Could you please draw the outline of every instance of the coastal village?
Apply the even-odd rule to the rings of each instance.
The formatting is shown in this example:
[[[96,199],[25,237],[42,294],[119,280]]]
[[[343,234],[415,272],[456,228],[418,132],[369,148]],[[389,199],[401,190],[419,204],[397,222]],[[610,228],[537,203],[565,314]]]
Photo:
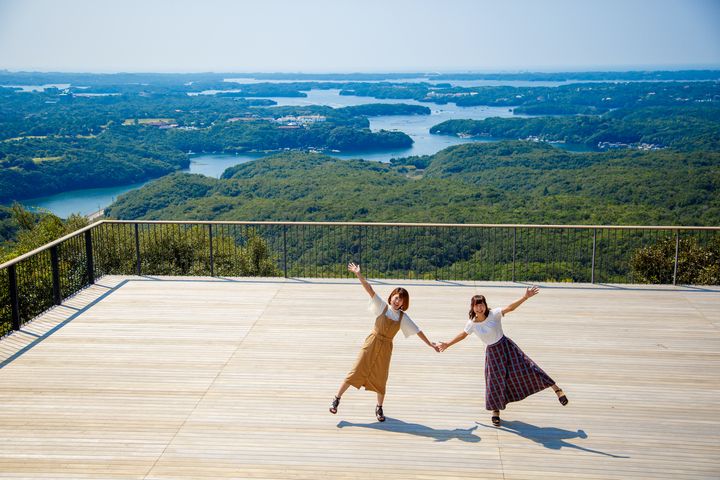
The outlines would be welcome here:
[[[269,117],[263,117],[256,115],[249,115],[241,117],[234,117],[227,119],[227,123],[242,122],[251,122],[264,121],[273,122],[279,125],[279,128],[291,129],[304,127],[310,125],[327,121],[326,116],[320,115],[290,115],[277,118]],[[150,118],[146,119],[126,119],[122,125],[140,125],[156,127],[163,129],[195,130],[199,128],[195,126],[179,126],[174,119],[168,118]]]

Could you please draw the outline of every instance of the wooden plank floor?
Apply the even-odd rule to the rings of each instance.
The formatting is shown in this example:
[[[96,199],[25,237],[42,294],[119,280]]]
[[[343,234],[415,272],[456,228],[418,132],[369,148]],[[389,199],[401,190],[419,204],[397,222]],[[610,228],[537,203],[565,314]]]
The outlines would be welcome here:
[[[0,342],[0,476],[4,478],[74,478],[172,479],[229,478],[286,479],[346,478],[472,478],[537,479],[564,477],[594,479],[720,478],[720,289],[629,287],[550,284],[505,320],[505,331],[566,390],[571,403],[563,408],[549,390],[507,407],[502,428],[493,428],[484,409],[483,344],[474,336],[438,355],[414,337],[396,339],[385,410],[389,420],[382,425],[374,419],[375,394],[351,389],[344,396],[337,416],[327,413],[328,405],[372,325],[365,292],[353,281],[246,279],[165,279],[105,277],[92,287]],[[463,328],[471,295],[482,292],[493,306],[502,306],[522,295],[523,285],[504,283],[376,282],[376,289],[385,296],[396,283],[411,290],[411,315],[432,340],[448,340]]]

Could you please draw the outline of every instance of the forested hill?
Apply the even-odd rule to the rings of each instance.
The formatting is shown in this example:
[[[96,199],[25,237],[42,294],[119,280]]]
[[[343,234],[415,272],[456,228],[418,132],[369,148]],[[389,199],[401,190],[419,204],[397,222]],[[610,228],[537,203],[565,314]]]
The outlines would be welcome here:
[[[594,148],[606,142],[626,146],[650,145],[656,148],[671,148],[684,151],[701,150],[720,151],[720,107],[714,104],[697,104],[679,107],[654,107],[619,109],[600,116],[572,116],[524,118],[489,118],[482,120],[448,120],[432,127],[430,132],[434,134],[461,135],[513,139],[523,139],[531,137],[545,141],[556,141],[585,145]]]
[[[284,149],[322,149],[342,151],[364,151],[407,148],[414,142],[406,133],[394,131],[370,131],[368,117],[380,115],[430,115],[430,110],[426,106],[395,104],[374,104],[333,109],[321,106],[264,108],[267,101],[227,98],[148,96],[75,97],[56,90],[47,92],[19,93],[0,87],[0,203],[83,188],[103,187],[136,183],[187,168],[191,162],[185,152],[217,151],[231,153],[254,151],[278,151]]]
[[[647,152],[570,153],[550,146],[528,142],[499,142],[490,144],[476,143],[451,147],[431,156],[402,159],[390,165],[359,160],[349,161],[320,155],[291,153],[272,156],[228,169],[221,180],[186,174],[173,174],[123,196],[106,211],[110,217],[127,219],[147,219],[357,221],[574,224],[717,225],[720,219],[720,199],[716,193],[720,184],[720,154],[712,152],[677,153],[668,150]]]

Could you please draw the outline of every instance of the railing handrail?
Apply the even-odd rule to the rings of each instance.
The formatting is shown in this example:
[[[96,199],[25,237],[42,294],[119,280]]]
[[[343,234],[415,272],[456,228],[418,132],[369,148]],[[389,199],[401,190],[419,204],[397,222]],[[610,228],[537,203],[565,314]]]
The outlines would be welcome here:
[[[98,226],[101,222],[97,222],[70,233],[58,239],[48,243],[31,251],[10,260],[4,263],[0,264],[0,270],[16,264],[21,261],[51,248],[85,232],[93,229]]]
[[[9,267],[89,230],[93,229],[105,223],[110,224],[150,224],[185,225],[189,224],[200,225],[306,225],[341,226],[425,227],[438,228],[501,228],[574,229],[634,230],[697,230],[720,231],[720,226],[651,226],[629,225],[616,226],[606,225],[570,225],[514,224],[467,224],[445,223],[399,223],[377,222],[321,222],[269,221],[210,221],[188,220],[118,220],[102,219],[96,222],[6,262],[0,265],[0,270]]]
[[[391,226],[414,227],[442,227],[465,228],[540,228],[545,229],[558,228],[581,229],[631,229],[654,230],[720,230],[720,226],[655,226],[623,225],[619,226],[603,225],[579,225],[547,224],[468,224],[446,223],[411,223],[389,222],[339,222],[317,221],[236,221],[182,220],[115,220],[103,219],[95,225],[102,223],[131,224],[199,224],[205,225],[212,224],[243,225],[304,225],[345,226]]]

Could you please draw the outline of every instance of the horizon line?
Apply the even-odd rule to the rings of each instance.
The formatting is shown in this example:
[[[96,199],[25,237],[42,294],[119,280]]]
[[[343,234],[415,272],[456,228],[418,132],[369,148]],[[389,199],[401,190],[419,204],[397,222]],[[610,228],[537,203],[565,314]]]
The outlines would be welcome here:
[[[720,71],[720,64],[716,65],[704,65],[632,66],[624,66],[620,65],[590,68],[578,68],[554,69],[548,68],[524,69],[480,70],[466,69],[451,69],[445,70],[437,69],[399,70],[394,71],[388,70],[320,71],[278,70],[273,71],[249,70],[238,71],[228,70],[170,70],[162,71],[140,70],[35,70],[0,68],[0,73],[20,74],[24,73],[41,74],[81,74],[104,75],[127,74],[193,75],[200,74],[233,75],[393,75],[410,75],[415,74],[423,76],[458,74],[459,75],[512,75],[535,74],[550,74],[611,73],[709,71]]]

